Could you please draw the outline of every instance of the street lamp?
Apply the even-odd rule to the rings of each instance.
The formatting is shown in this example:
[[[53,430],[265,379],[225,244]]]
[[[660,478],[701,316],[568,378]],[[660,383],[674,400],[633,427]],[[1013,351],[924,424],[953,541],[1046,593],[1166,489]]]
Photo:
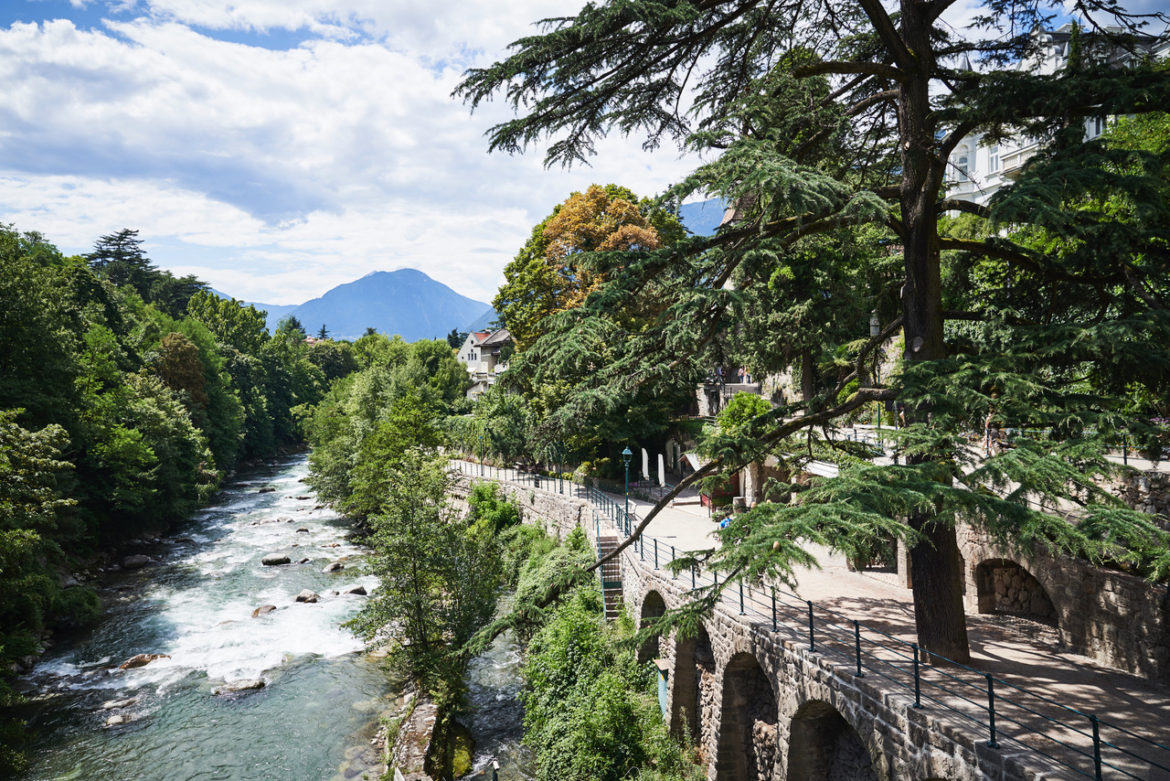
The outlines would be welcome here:
[[[871,339],[877,338],[881,332],[881,323],[876,309],[871,312],[869,323],[869,327]],[[880,442],[881,416],[881,402],[875,400],[875,425],[878,430]],[[874,384],[879,383],[880,365],[880,349],[877,353],[879,357],[875,363],[874,374]]]
[[[633,454],[627,445],[621,453],[623,460],[625,475],[625,515],[627,534],[630,534],[629,513],[629,481],[628,479],[629,467]]]

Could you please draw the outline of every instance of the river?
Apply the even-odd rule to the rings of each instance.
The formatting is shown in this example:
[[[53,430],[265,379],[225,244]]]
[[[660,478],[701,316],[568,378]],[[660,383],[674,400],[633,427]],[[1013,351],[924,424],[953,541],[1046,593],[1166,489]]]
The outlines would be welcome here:
[[[105,575],[101,584],[106,610],[98,627],[47,652],[26,684],[34,688],[30,724],[39,734],[27,780],[175,781],[193,779],[270,780],[375,778],[376,755],[370,745],[380,713],[394,706],[381,666],[341,624],[361,607],[366,597],[345,592],[359,585],[372,591],[377,579],[360,571],[361,548],[348,541],[348,523],[318,502],[302,481],[308,471],[305,457],[246,472],[228,486],[220,501],[174,529],[165,541],[133,550],[153,557],[156,565]],[[118,670],[119,663],[139,653],[170,655],[135,669]],[[228,694],[213,694],[221,686],[262,679],[264,688]],[[264,567],[260,559],[272,552],[287,552],[294,564]],[[318,603],[297,603],[296,596],[305,588],[321,595]],[[277,609],[253,618],[253,611],[266,603]],[[327,565],[340,561],[345,569],[324,573]]]

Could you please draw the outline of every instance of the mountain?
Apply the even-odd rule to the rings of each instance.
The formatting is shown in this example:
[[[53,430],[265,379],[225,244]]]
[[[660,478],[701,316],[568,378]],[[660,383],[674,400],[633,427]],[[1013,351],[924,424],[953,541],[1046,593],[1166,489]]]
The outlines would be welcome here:
[[[488,307],[488,309],[480,315],[473,321],[459,330],[470,332],[486,330],[490,330],[498,319],[498,312],[492,307]]]
[[[253,303],[256,308],[268,311],[267,327],[274,332],[279,321],[290,315],[295,316],[310,335],[315,334],[324,323],[331,337],[339,339],[357,339],[370,327],[382,333],[399,335],[407,341],[429,338],[443,338],[453,329],[465,330],[466,326],[487,313],[489,305],[461,295],[417,269],[403,269],[391,272],[373,272],[357,280],[333,288],[321,296],[299,305],[272,305]]]
[[[679,212],[679,217],[684,226],[697,236],[708,236],[714,234],[722,221],[727,204],[722,199],[714,198],[705,201],[681,205]]]

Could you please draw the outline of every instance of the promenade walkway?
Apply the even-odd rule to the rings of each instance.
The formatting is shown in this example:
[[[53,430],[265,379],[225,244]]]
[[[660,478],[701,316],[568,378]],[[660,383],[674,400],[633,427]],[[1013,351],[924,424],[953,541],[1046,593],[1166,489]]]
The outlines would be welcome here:
[[[1162,748],[1133,740],[1116,730],[1113,736],[1118,750],[1104,760],[1102,778],[1170,779],[1170,688],[1130,674],[1100,666],[1089,659],[1059,647],[1054,632],[1025,619],[990,614],[967,616],[972,656],[970,667],[1052,702],[1032,715],[1017,709],[1000,715],[1021,723],[1001,722],[1001,729],[1008,735],[1025,727],[1069,743],[1073,750],[1034,735],[1024,741],[1041,751],[1064,757],[1082,772],[1069,768],[1069,778],[1094,777],[1090,723],[1072,716],[1065,708],[1096,715],[1120,730],[1126,730],[1160,744]],[[789,592],[800,600],[812,601],[819,613],[834,612],[846,628],[852,619],[910,644],[916,640],[912,592],[877,575],[850,571],[844,555],[820,546],[809,546],[820,567],[799,569]],[[686,504],[663,508],[646,529],[647,537],[658,540],[660,549],[673,544],[677,552],[718,546],[717,523],[701,505]],[[631,500],[630,512],[642,518],[654,504]],[[980,689],[968,693],[983,708]],[[954,701],[951,697],[932,691],[929,696]],[[1047,718],[1054,718],[1070,726],[1053,725]],[[732,592],[727,599],[734,603],[738,597]],[[1151,766],[1144,758],[1164,767]]]
[[[1046,778],[1126,778],[1170,781],[1170,688],[1098,664],[1061,648],[1034,623],[1006,616],[968,615],[968,627],[973,659],[969,669],[913,664],[914,618],[911,591],[872,575],[850,571],[840,553],[813,547],[820,567],[799,570],[791,586],[731,588],[724,593],[721,609],[742,615],[744,621],[807,637],[811,614],[816,651],[887,680],[893,693],[911,696],[918,681],[917,700],[1010,751],[1027,748],[1052,767]],[[624,554],[663,569],[674,554],[718,546],[717,523],[700,504],[681,503],[663,509],[649,524],[640,545],[629,548]],[[624,510],[624,496],[581,489],[545,478],[541,489],[566,492],[593,501],[604,524]],[[510,470],[487,470],[484,476],[532,485],[532,476]],[[709,573],[682,573],[677,578],[682,588],[713,583]],[[641,518],[654,505],[630,498],[630,514]],[[478,468],[464,462],[460,468],[474,477]],[[1094,741],[1092,716],[1100,720],[1098,737]]]

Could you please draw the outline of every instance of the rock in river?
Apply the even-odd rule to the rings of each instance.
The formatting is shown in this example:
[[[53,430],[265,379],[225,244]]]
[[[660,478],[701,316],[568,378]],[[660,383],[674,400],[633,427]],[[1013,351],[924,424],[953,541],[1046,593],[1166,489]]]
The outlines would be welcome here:
[[[223,695],[232,694],[261,689],[266,685],[264,679],[247,679],[228,683],[212,690],[212,695]]]
[[[138,569],[155,564],[155,560],[148,556],[143,554],[133,554],[123,558],[121,562],[122,568],[129,570]]]
[[[165,654],[144,654],[138,654],[124,661],[118,668],[122,670],[132,669],[144,666],[155,660],[164,658],[168,659],[172,657]]]
[[[358,585],[348,589],[347,589],[345,593],[363,596],[367,595],[367,591],[364,586]]]
[[[296,600],[297,602],[310,603],[316,603],[319,599],[319,595],[312,591],[307,589],[305,589],[297,595]]]
[[[272,493],[276,491],[275,487],[266,487],[259,489],[257,493]]]
[[[345,565],[341,561],[336,561],[329,564],[323,568],[322,573],[331,573],[338,572],[344,569]]]
[[[255,618],[277,610],[276,606],[269,604],[258,606],[253,612],[251,617]]]
[[[273,566],[289,564],[291,560],[288,555],[276,553],[266,554],[262,559],[262,564],[265,566]]]

